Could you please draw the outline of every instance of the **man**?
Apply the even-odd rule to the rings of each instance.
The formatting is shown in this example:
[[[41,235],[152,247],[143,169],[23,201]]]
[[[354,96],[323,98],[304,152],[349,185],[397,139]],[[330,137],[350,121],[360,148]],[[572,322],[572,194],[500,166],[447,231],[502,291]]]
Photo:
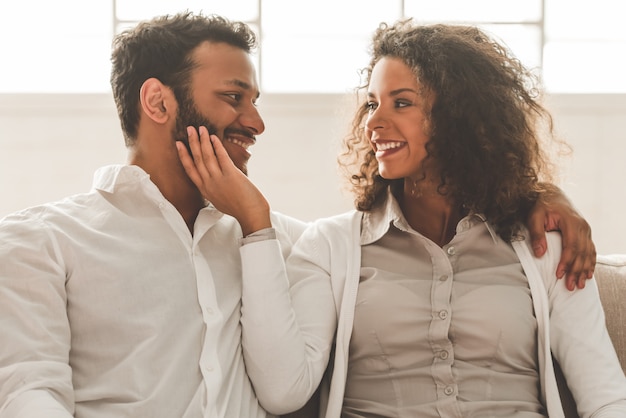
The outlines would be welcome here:
[[[113,50],[112,87],[129,155],[129,165],[104,167],[96,172],[92,191],[9,215],[0,224],[0,417],[169,417],[265,417],[247,377],[242,358],[240,319],[241,277],[239,245],[262,238],[249,233],[273,226],[285,255],[305,224],[281,215],[262,210],[241,225],[232,217],[224,215],[205,199],[184,171],[175,144],[195,133],[186,126],[202,126],[218,136],[237,170],[229,175],[245,175],[250,148],[265,128],[255,105],[259,92],[256,76],[249,54],[255,46],[255,38],[246,24],[186,13],[173,16],[156,18],[116,37]],[[583,255],[594,254],[586,223],[576,214],[567,216],[575,243],[587,249]],[[580,257],[572,253],[566,263],[574,262],[576,274],[584,271]],[[548,209],[539,211],[540,232]],[[565,214],[573,209],[565,203],[558,210]]]
[[[0,341],[0,417],[199,417],[203,416],[250,417],[265,416],[246,376],[240,348],[239,310],[240,306],[239,225],[207,204],[182,169],[173,140],[186,137],[186,125],[205,125],[218,134],[243,172],[250,154],[246,150],[265,129],[254,103],[259,95],[255,72],[249,56],[255,37],[246,25],[186,14],[172,17],[156,19],[118,37],[114,43],[112,85],[129,154],[129,165],[105,167],[96,173],[93,191],[6,217],[0,228]]]

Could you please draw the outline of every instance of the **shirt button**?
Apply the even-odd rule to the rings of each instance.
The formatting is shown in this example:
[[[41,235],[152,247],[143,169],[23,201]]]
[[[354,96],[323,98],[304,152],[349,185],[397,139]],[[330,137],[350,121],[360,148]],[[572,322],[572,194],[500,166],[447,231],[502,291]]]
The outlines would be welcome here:
[[[452,255],[451,256],[456,254],[456,250],[454,246],[452,246],[447,249],[447,251],[448,255]]]
[[[448,316],[448,311],[444,310],[441,310],[439,313],[440,320],[441,319],[446,319]]]
[[[207,314],[212,315],[213,315],[214,311],[211,307],[207,307],[206,310]]]
[[[448,352],[444,350],[445,351],[441,351],[439,354],[440,359],[446,360],[449,356]]]
[[[443,275],[441,276],[440,276],[439,280],[442,281],[446,281],[448,279],[448,275]]]
[[[206,366],[205,370],[209,372],[212,372],[214,370],[212,366]]]
[[[163,202],[159,202],[158,205],[159,209],[164,209],[165,205]]]
[[[450,394],[451,396],[454,392],[454,391],[453,387],[449,386],[448,386],[444,389],[444,393],[449,396]]]

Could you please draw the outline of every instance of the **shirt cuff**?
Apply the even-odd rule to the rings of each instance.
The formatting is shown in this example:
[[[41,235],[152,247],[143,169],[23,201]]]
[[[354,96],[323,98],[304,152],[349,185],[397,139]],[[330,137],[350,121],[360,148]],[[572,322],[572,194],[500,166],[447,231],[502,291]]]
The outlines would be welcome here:
[[[240,242],[241,246],[252,243],[256,242],[261,241],[276,239],[276,233],[275,228],[271,227],[269,228],[265,228],[254,232],[241,239]]]

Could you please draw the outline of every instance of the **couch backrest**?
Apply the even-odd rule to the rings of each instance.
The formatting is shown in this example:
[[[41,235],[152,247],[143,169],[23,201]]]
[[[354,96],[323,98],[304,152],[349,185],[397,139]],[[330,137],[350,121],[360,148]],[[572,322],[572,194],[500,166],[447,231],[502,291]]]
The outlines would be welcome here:
[[[606,318],[607,327],[613,343],[617,352],[622,368],[626,371],[626,254],[613,254],[615,255],[600,256],[598,257],[595,274]]]

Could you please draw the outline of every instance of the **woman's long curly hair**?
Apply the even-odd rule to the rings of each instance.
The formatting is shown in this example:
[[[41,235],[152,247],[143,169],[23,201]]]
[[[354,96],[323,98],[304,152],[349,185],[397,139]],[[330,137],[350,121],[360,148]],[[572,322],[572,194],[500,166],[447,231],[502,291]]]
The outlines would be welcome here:
[[[537,77],[523,66],[507,49],[476,27],[453,25],[416,25],[409,18],[393,25],[381,24],[374,34],[369,65],[364,69],[365,83],[357,88],[359,104],[350,133],[345,139],[339,161],[348,178],[357,209],[368,212],[385,197],[388,187],[395,191],[402,190],[403,179],[388,180],[380,177],[377,160],[364,130],[364,123],[368,113],[365,96],[375,64],[383,57],[397,58],[410,67],[426,93],[431,96],[432,107],[426,110],[430,138],[426,146],[427,158],[435,162],[440,178],[440,190],[469,211],[484,214],[495,227],[502,238],[508,241],[517,232],[543,188],[540,180],[549,179],[548,160],[541,146],[540,135],[553,136],[552,117],[540,103]]]

